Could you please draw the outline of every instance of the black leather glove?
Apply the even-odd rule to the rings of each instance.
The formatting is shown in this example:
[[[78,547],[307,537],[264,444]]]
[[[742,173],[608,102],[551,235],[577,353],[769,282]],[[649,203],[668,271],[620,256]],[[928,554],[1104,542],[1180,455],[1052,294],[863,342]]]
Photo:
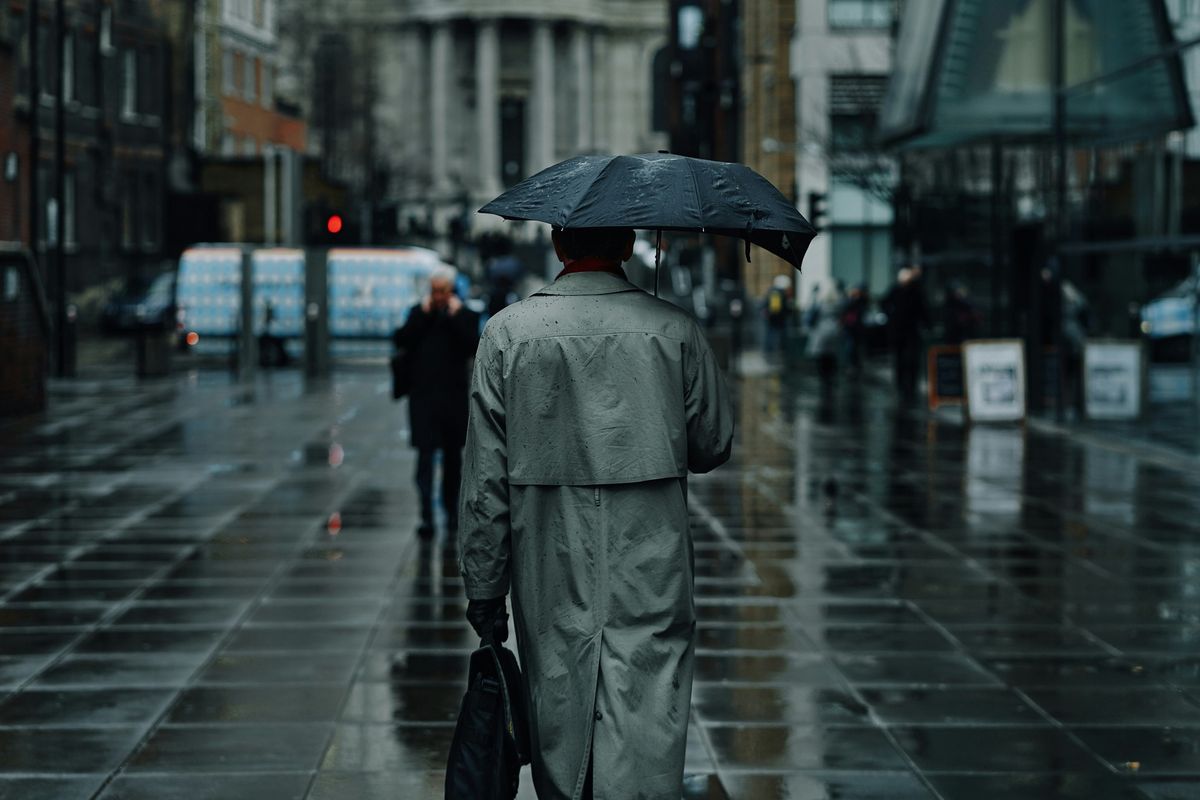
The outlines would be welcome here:
[[[468,621],[475,632],[485,644],[499,644],[505,642],[509,635],[507,622],[508,616],[506,609],[505,598],[501,597],[483,600],[469,600],[466,615]]]

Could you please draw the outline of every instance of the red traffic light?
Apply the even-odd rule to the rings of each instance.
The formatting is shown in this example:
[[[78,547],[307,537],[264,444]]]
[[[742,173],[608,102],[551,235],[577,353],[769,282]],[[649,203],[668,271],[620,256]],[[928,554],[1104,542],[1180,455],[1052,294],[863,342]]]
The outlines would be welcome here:
[[[336,234],[342,231],[343,227],[343,220],[341,216],[336,214],[333,214],[328,217],[326,225],[327,231],[331,234]]]

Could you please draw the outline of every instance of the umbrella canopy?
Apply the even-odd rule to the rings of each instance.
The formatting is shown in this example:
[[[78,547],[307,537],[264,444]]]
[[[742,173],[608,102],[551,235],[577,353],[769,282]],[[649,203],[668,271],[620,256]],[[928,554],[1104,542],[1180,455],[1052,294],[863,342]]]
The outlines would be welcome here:
[[[565,228],[627,227],[631,228],[712,233],[745,239],[748,259],[751,242],[800,267],[804,254],[816,231],[783,194],[760,174],[741,164],[710,161],[665,153],[619,156],[584,155],[558,163],[520,182],[480,209],[480,213],[494,214],[512,220],[534,220]]]

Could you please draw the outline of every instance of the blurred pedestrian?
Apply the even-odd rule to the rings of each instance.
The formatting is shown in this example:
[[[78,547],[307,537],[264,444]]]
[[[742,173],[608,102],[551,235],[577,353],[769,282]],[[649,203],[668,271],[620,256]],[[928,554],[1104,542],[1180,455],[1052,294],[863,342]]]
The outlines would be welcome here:
[[[861,371],[865,334],[866,317],[869,309],[869,296],[865,285],[860,284],[851,288],[842,312],[841,320],[847,367],[856,372]]]
[[[262,331],[259,336],[259,364],[264,367],[275,366],[284,367],[290,365],[290,358],[283,337],[275,334],[273,330],[276,322],[276,313],[270,300],[266,300],[264,304],[263,323]]]
[[[976,338],[981,320],[979,313],[971,302],[967,288],[960,283],[954,282],[945,289],[943,305],[943,336],[945,343],[952,345],[961,345],[964,341]]]
[[[440,450],[442,467],[441,500],[446,514],[448,535],[453,536],[457,530],[459,489],[461,480],[462,448],[466,439],[469,365],[478,344],[478,315],[466,308],[454,292],[457,270],[444,266],[434,271],[430,279],[430,291],[410,312],[404,326],[394,333],[395,345],[406,352],[409,372],[409,406],[411,441],[419,453],[415,478],[420,498],[419,537],[428,538],[434,534],[434,465],[436,455]]]
[[[893,351],[895,384],[902,403],[910,403],[916,400],[922,343],[922,330],[928,326],[928,315],[920,279],[920,266],[899,270],[896,284],[889,291],[882,303],[883,310],[887,314],[890,342]]]
[[[1043,292],[1041,322],[1042,342],[1045,349],[1058,346],[1059,329],[1061,325],[1063,381],[1065,405],[1082,413],[1083,401],[1082,372],[1084,351],[1090,327],[1090,308],[1087,299],[1074,284],[1064,278],[1060,282],[1060,302],[1054,302],[1053,293],[1054,274],[1050,268],[1044,268],[1041,272]]]
[[[844,308],[844,301],[836,287],[827,291],[816,305],[812,328],[809,333],[808,354],[816,359],[819,377],[822,389],[827,392],[832,390],[837,369],[837,355],[841,337],[841,320]]]
[[[788,328],[790,320],[790,310],[791,279],[786,275],[776,275],[763,301],[763,311],[766,323],[766,335],[764,343],[764,354],[773,355],[780,352],[786,352]]]
[[[469,602],[467,616],[477,633],[507,635],[505,595],[511,590],[520,657],[529,690],[534,782],[538,798],[593,798],[593,792],[604,798],[678,798],[682,792],[695,649],[694,570],[687,504],[686,472],[708,472],[729,458],[734,422],[727,387],[701,329],[687,313],[629,284],[620,264],[632,255],[635,234],[627,228],[555,230],[553,245],[565,268],[553,283],[492,318],[484,332],[472,382],[462,508],[461,570]]]

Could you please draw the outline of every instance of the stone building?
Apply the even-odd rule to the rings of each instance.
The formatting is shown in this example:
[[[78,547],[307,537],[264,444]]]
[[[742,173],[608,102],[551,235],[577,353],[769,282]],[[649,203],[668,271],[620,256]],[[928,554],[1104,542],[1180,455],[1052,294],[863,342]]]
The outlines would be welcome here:
[[[515,182],[565,157],[588,152],[640,152],[664,147],[664,137],[652,130],[653,61],[666,40],[666,0],[514,0],[503,4],[488,0],[350,0],[339,9],[304,9],[299,0],[284,0],[288,18],[284,24],[285,50],[313,56],[292,61],[297,74],[281,75],[281,88],[311,98],[312,144],[337,179],[346,181],[366,204],[393,210],[401,229],[416,218],[438,230]],[[491,223],[471,214],[468,222],[478,232]]]

